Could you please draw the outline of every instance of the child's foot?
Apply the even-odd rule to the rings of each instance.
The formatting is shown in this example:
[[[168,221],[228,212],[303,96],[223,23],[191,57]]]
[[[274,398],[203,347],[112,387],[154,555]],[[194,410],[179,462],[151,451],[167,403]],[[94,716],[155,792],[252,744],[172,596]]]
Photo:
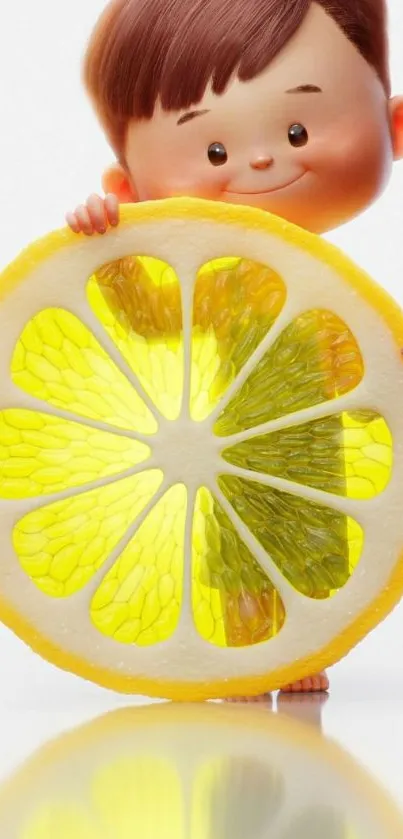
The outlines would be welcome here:
[[[329,687],[329,680],[325,671],[317,675],[300,680],[285,686],[281,691],[282,694],[316,694],[328,692]],[[251,697],[242,697],[240,696],[228,698],[226,702],[250,704],[255,703],[271,705],[271,694],[262,694],[262,695]]]
[[[281,693],[319,693],[328,691],[329,687],[329,680],[325,671],[323,673],[297,681],[282,688]]]

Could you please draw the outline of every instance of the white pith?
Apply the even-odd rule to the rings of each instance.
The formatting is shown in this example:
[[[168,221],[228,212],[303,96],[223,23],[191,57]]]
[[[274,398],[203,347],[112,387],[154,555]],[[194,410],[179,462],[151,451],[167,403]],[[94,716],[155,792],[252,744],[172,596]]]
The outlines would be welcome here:
[[[379,315],[333,269],[268,232],[240,230],[232,224],[203,221],[161,220],[123,228],[104,237],[81,240],[33,269],[28,282],[15,287],[0,307],[1,351],[0,361],[1,407],[25,407],[72,419],[72,415],[24,394],[10,380],[10,367],[13,350],[26,323],[38,312],[49,307],[65,308],[81,318],[143,397],[161,425],[157,440],[146,438],[153,451],[152,458],[133,472],[163,465],[165,477],[163,487],[84,590],[64,600],[54,600],[39,591],[23,571],[10,541],[14,524],[28,511],[108,482],[119,480],[119,476],[56,495],[21,501],[0,501],[0,525],[2,533],[1,580],[2,596],[40,632],[62,648],[96,666],[121,674],[159,680],[201,682],[264,674],[320,651],[361,613],[387,583],[403,546],[403,518],[401,511],[403,479],[403,369],[395,341]],[[356,391],[338,399],[262,426],[269,431],[345,410],[375,410],[386,419],[394,441],[394,469],[386,490],[371,501],[352,501],[276,478],[245,472],[220,460],[219,451],[230,441],[256,435],[258,428],[232,438],[212,438],[211,428],[215,418],[249,374],[259,358],[298,314],[317,308],[331,310],[349,326],[359,345],[365,362],[365,376]],[[183,292],[185,379],[183,413],[174,426],[162,418],[89,307],[86,295],[87,280],[98,266],[129,254],[154,256],[171,264],[180,280]],[[193,423],[189,417],[191,315],[194,280],[200,265],[221,256],[241,256],[268,265],[282,277],[287,289],[287,301],[273,328],[236,379],[215,412],[204,424]],[[90,602],[100,583],[149,510],[172,482],[184,480],[190,492],[187,517],[183,607],[177,632],[166,642],[145,648],[121,644],[100,634],[90,620]],[[333,507],[352,516],[364,529],[365,541],[360,564],[348,584],[332,600],[316,601],[302,597],[291,587],[223,497],[216,483],[217,474],[239,474]],[[199,636],[193,622],[191,600],[191,551],[192,501],[199,485],[207,485],[218,498],[243,539],[264,568],[283,599],[288,617],[278,637],[254,647],[222,649],[209,644]],[[75,416],[80,423],[106,428],[103,424]],[[186,451],[186,457],[178,457],[178,440]]]

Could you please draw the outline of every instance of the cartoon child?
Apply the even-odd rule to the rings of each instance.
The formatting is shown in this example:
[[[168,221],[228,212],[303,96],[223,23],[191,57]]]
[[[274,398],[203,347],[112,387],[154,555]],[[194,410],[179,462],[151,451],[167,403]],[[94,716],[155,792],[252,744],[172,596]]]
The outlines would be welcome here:
[[[76,233],[104,233],[108,226],[119,223],[119,202],[133,202],[179,196],[195,196],[262,208],[318,234],[350,220],[377,198],[388,181],[393,160],[403,157],[403,98],[390,98],[385,0],[111,0],[95,29],[85,58],[84,82],[118,161],[103,174],[104,199],[94,194],[66,219]],[[284,688],[293,692],[326,690],[329,684],[325,673]]]

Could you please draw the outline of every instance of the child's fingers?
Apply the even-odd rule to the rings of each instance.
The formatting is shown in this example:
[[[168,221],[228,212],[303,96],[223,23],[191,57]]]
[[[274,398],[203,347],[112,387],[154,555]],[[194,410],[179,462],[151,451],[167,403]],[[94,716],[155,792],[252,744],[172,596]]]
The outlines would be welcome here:
[[[117,198],[114,194],[110,193],[106,195],[104,205],[108,220],[110,225],[115,226],[119,225],[119,202]]]
[[[69,226],[73,232],[78,233],[82,232],[81,231],[80,225],[77,218],[76,217],[75,213],[69,211],[66,215],[66,221]]]
[[[118,198],[112,194],[108,194],[104,201],[100,196],[93,194],[89,198],[86,204],[80,205],[74,213],[70,212],[66,214],[66,220],[71,229],[76,233],[82,232],[86,235],[91,236],[95,231],[102,234],[106,232],[108,225],[118,226],[120,214]]]
[[[96,194],[92,194],[87,201],[87,208],[92,225],[94,230],[102,234],[106,232],[107,224],[104,202],[102,198]]]
[[[94,233],[94,228],[92,223],[88,209],[85,205],[81,205],[75,210],[75,215],[78,221],[80,230],[86,235],[90,236]]]

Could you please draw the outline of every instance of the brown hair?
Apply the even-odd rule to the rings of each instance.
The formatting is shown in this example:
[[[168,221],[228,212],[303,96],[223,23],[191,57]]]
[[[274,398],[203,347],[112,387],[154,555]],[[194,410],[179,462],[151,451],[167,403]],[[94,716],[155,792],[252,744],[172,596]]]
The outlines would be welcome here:
[[[101,17],[92,35],[84,61],[84,81],[108,138],[119,158],[123,156],[127,125],[132,118],[151,118],[158,99],[165,110],[182,110],[199,103],[210,81],[215,94],[222,94],[235,71],[241,81],[251,80],[264,70],[300,27],[313,0],[112,0]],[[389,96],[390,90],[386,25],[386,0],[314,0],[336,21],[380,78]]]

